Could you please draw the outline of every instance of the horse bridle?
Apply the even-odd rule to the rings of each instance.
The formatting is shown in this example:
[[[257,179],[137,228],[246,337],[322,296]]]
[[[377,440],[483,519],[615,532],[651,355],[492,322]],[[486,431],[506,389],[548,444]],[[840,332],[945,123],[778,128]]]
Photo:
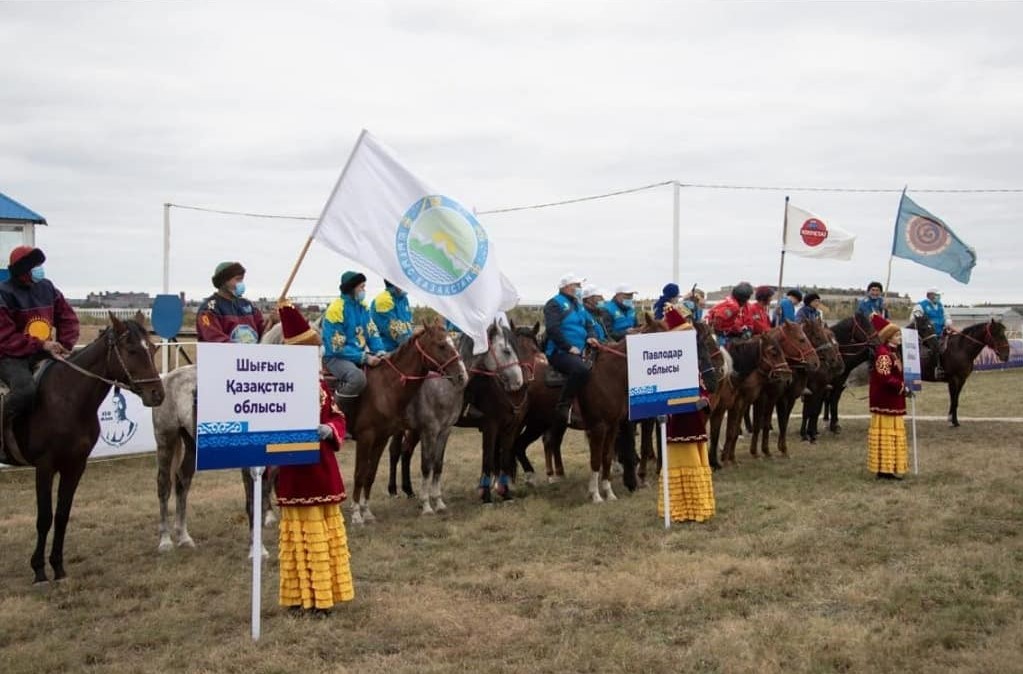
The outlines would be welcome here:
[[[106,339],[107,347],[106,362],[110,363],[110,353],[114,353],[121,368],[128,380],[128,385],[116,379],[107,378],[90,371],[63,357],[54,358],[55,361],[65,364],[73,370],[87,377],[101,381],[116,388],[122,388],[128,390],[137,395],[141,395],[140,385],[153,383],[161,381],[160,377],[139,379],[133,377],[116,345],[118,336],[112,331],[107,333]]]
[[[784,357],[779,364],[765,368],[763,361],[763,347],[764,349],[763,338],[758,343],[758,370],[762,372],[769,379],[780,379],[785,370],[791,371]]]
[[[413,345],[422,357],[436,372],[441,373],[439,376],[443,378],[450,379],[454,376],[443,374],[448,366],[457,361],[462,359],[456,350],[452,357],[441,363],[424,351],[420,343],[420,334],[412,336],[412,341]],[[437,378],[437,375],[433,375],[430,370],[424,375],[412,375],[404,373],[393,363],[389,357],[385,357],[381,359],[398,375],[402,387],[409,381],[415,381],[424,380],[430,378]]]
[[[524,370],[528,367],[530,368],[530,382],[532,379],[532,364],[528,364],[518,360],[502,365],[498,365],[497,355],[494,351],[494,340],[489,340],[488,350],[485,354],[493,357],[495,368],[492,370],[488,369],[470,368],[467,370],[471,374],[490,377],[497,377],[503,371],[517,366]]]
[[[809,349],[804,349],[799,346],[799,343],[785,334],[784,329],[779,330],[780,337],[779,341],[782,343],[795,343],[799,358],[794,364],[796,366],[807,366],[808,364],[807,355],[815,355],[816,351],[811,345]],[[788,360],[788,356],[786,356],[786,360]]]

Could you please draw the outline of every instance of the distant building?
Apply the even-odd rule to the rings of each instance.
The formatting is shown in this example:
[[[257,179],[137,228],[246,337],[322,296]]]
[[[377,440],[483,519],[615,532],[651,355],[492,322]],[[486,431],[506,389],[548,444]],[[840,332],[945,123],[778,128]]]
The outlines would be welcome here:
[[[131,292],[109,291],[104,291],[99,293],[89,293],[85,300],[85,306],[100,308],[149,308],[152,304],[152,297],[147,293]]]

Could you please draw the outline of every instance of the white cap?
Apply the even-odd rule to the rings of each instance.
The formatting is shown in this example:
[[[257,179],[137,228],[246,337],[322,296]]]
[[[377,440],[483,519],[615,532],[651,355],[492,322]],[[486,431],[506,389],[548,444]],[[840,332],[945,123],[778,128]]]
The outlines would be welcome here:
[[[615,294],[634,294],[637,292],[631,284],[619,284],[615,289]]]
[[[604,292],[593,284],[586,284],[582,289],[582,295],[583,299],[594,296],[604,296]]]
[[[940,295],[941,293],[940,289],[939,289],[935,287],[931,287],[926,290],[926,294],[933,294]]]
[[[585,282],[585,278],[573,273],[565,273],[560,279],[558,283],[558,288],[560,289],[573,284],[581,284]]]

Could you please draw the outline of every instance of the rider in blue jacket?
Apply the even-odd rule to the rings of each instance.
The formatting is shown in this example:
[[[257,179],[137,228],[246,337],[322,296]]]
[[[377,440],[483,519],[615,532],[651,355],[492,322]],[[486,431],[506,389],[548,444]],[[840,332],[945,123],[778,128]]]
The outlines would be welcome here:
[[[774,322],[774,326],[780,325],[786,322],[796,322],[797,305],[803,301],[803,294],[797,289],[790,289],[779,302],[775,312]]]
[[[581,286],[585,279],[572,273],[563,276],[559,282],[559,292],[544,305],[544,313],[547,343],[545,351],[551,366],[567,376],[556,410],[558,419],[564,427],[569,423],[572,401],[588,380],[589,368],[582,358],[582,352],[588,344],[594,346],[598,345],[593,320],[582,305]]]
[[[638,323],[638,318],[633,304],[636,291],[629,284],[623,284],[618,286],[612,299],[604,303],[604,308],[608,313],[611,319],[610,334],[611,340],[616,341],[623,339],[626,335],[637,331]]]
[[[411,336],[414,330],[413,316],[408,297],[406,292],[385,278],[385,289],[375,297],[370,306],[370,311],[380,337],[386,351],[391,352],[395,350]]]
[[[867,296],[860,299],[856,312],[862,314],[869,319],[871,315],[877,314],[886,319],[889,318],[883,295],[883,287],[881,283],[877,281],[871,281],[867,287]]]

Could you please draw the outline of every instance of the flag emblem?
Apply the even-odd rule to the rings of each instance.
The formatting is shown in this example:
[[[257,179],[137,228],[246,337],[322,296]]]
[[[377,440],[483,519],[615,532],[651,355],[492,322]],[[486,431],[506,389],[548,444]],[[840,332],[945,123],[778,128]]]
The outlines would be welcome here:
[[[824,222],[816,218],[810,218],[804,222],[799,231],[800,236],[802,240],[807,246],[814,247],[818,246],[826,240],[828,236],[828,229]]]
[[[916,214],[908,221],[906,229],[906,242],[913,252],[920,255],[936,255],[946,250],[952,241],[947,230],[942,224]]]
[[[439,195],[429,195],[419,199],[409,207],[400,220],[395,241],[397,258],[402,270],[412,283],[432,294],[449,296],[461,293],[475,281],[486,264],[488,253],[488,240],[485,232],[473,214],[453,199]]]

